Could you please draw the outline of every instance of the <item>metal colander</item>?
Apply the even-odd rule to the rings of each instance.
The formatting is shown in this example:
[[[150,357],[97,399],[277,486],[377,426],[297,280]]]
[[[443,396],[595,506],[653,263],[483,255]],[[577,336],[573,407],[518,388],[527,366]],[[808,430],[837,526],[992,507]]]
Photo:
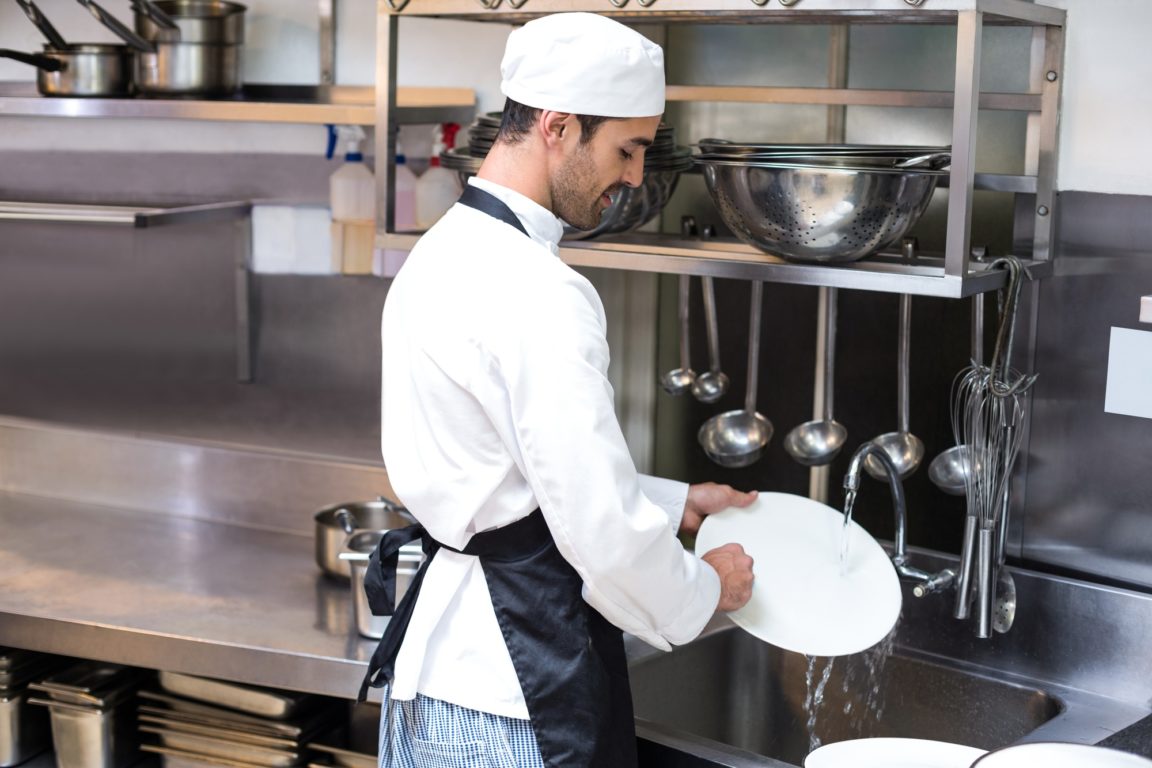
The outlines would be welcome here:
[[[772,254],[791,260],[814,262],[854,262],[900,239],[924,213],[943,171],[926,168],[846,167],[812,164],[799,164],[707,156],[694,158],[703,169],[707,186],[724,222],[739,239]]]

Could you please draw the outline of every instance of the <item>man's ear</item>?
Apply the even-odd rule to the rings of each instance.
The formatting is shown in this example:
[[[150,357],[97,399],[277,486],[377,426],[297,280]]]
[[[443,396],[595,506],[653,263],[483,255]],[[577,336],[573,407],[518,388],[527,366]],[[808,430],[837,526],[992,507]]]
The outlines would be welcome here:
[[[569,113],[542,110],[537,123],[537,127],[548,147],[555,147],[566,141],[571,141],[574,133],[574,126],[576,122],[575,116]]]

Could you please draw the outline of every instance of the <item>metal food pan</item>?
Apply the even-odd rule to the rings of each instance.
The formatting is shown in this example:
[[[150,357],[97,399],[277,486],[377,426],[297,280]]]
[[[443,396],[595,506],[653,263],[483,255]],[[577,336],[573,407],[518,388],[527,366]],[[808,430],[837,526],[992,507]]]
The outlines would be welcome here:
[[[154,704],[141,704],[140,711],[150,708],[153,714],[160,714],[166,717],[182,719],[191,722],[220,723],[227,727],[246,728],[252,732],[289,738],[298,738],[306,728],[305,723],[273,721],[256,715],[252,715],[150,690],[141,690],[138,694],[141,699]]]
[[[273,749],[299,750],[301,743],[295,740],[213,725],[200,724],[171,719],[141,712],[138,718],[140,723],[175,732],[185,733]]]
[[[143,701],[138,711],[174,720],[205,725],[213,725],[245,731],[250,733],[291,739],[302,742],[336,725],[342,717],[343,709],[330,706],[309,708],[288,720],[273,720],[263,717],[243,713],[149,690],[141,690],[138,695]]]
[[[204,755],[155,744],[141,744],[141,750],[150,753],[160,755],[163,768],[263,768],[259,765],[214,756]]]
[[[309,743],[308,748],[315,751],[331,755],[334,765],[343,768],[377,768],[378,756],[374,754],[367,754],[318,743]]]
[[[313,695],[281,691],[198,677],[174,672],[160,671],[159,682],[162,688],[169,692],[231,709],[275,719],[286,719],[296,713],[305,705],[316,700]]]
[[[148,725],[141,725],[139,729],[142,733],[150,733],[158,736],[162,745],[194,754],[224,758],[267,768],[288,768],[299,765],[302,761],[300,752],[273,749],[192,734],[167,730]]]
[[[50,712],[52,741],[56,754],[56,768],[120,768],[131,764],[138,756],[138,744],[132,712],[124,706],[108,709],[101,709],[30,697],[29,703],[47,707]]]
[[[18,765],[47,748],[50,741],[50,730],[48,713],[41,709],[28,706],[28,695],[26,691],[0,693],[0,768]]]

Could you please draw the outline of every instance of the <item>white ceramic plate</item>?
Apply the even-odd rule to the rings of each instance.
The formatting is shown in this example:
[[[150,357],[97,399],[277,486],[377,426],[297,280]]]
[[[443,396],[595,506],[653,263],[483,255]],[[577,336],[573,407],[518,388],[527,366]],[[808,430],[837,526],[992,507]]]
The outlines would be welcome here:
[[[985,754],[984,750],[968,746],[938,741],[902,738],[865,738],[832,743],[822,746],[810,753],[804,763],[804,768],[967,768]]]
[[[754,560],[755,585],[750,603],[729,615],[735,623],[753,635],[780,648],[814,656],[841,656],[866,650],[886,637],[898,620],[902,599],[898,578],[883,548],[855,521],[846,529],[840,511],[802,496],[762,491],[756,501],[747,508],[731,508],[706,517],[696,539],[697,555],[732,541],[741,544]],[[843,534],[848,534],[847,558],[841,563]]]
[[[1082,744],[1047,742],[1037,742],[1017,745],[990,752],[975,764],[973,768],[1031,768],[1039,766],[1047,768],[1152,768],[1152,760],[1117,750]]]

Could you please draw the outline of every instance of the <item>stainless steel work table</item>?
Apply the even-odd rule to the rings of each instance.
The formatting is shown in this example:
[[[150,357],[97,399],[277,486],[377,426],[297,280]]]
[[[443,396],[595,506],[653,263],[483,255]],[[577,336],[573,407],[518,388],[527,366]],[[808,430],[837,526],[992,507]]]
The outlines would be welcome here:
[[[0,493],[0,644],[347,698],[354,698],[376,642],[358,637],[347,586],[323,576],[314,563],[312,537],[157,513],[91,505],[27,495]]]

